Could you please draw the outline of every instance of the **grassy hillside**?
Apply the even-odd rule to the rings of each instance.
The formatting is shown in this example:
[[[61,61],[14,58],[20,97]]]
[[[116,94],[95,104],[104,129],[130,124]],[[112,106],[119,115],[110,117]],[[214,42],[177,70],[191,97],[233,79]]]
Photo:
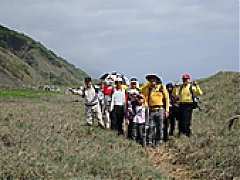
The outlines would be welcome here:
[[[53,84],[58,85],[67,85],[80,84],[83,79],[87,74],[83,71],[70,64],[65,60],[58,56],[38,42],[35,41],[29,37],[4,27],[0,25],[0,86],[19,86],[24,84],[27,85]]]
[[[77,96],[64,96],[60,94],[48,94],[37,91],[25,91],[21,90],[7,91],[0,90],[0,179],[69,179],[73,178],[82,179],[163,179],[162,175],[173,177],[177,179],[233,179],[240,176],[240,119],[234,121],[229,129],[229,118],[239,114],[239,95],[240,91],[239,87],[240,73],[226,72],[221,72],[213,76],[199,81],[204,93],[202,100],[202,111],[195,111],[193,119],[193,134],[191,138],[187,138],[183,136],[179,138],[176,137],[158,149],[145,149],[135,143],[118,136],[113,132],[95,127],[90,127],[84,126],[85,122],[82,103],[76,100]]]
[[[215,75],[199,81],[200,85],[204,92],[201,105],[203,109],[202,111],[195,111],[193,117],[193,135],[190,139],[183,137],[174,139],[168,143],[167,149],[171,148],[171,151],[174,156],[171,160],[172,164],[182,165],[194,173],[191,174],[192,178],[209,179],[231,179],[235,177],[240,177],[240,119],[236,119],[229,129],[229,118],[240,114],[240,73],[234,72],[220,72]]]

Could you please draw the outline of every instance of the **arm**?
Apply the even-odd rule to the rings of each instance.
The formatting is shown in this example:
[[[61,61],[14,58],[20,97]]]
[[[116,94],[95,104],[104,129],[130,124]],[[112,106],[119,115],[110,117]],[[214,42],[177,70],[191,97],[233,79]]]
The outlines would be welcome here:
[[[145,86],[144,84],[140,90],[140,94],[141,92],[144,96],[145,104],[145,106],[148,106],[148,97],[149,87],[149,83],[146,83]]]
[[[201,96],[203,93],[199,85],[195,82],[193,82],[193,86],[194,84],[193,88],[193,92],[195,96]]]
[[[113,92],[112,96],[110,108],[110,111],[113,111],[114,107],[114,101],[115,97]]]
[[[163,94],[165,99],[166,107],[166,112],[169,112],[170,103],[169,94],[165,86],[163,88]]]

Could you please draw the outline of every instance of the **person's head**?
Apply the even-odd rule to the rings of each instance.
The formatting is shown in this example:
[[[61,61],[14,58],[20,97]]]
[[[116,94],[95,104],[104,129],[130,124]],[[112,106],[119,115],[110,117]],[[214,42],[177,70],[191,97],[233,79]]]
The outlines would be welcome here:
[[[92,81],[91,77],[86,77],[84,81],[86,87],[89,88],[92,86]]]
[[[149,80],[151,87],[156,87],[157,83],[157,80],[154,78],[150,78]]]
[[[153,74],[149,74],[151,75],[147,75],[146,78],[150,84],[151,87],[153,88],[157,86],[157,85],[162,83],[161,78],[160,79],[157,75]]]
[[[182,80],[184,85],[185,83],[185,85],[191,82],[191,76],[187,73],[186,73],[182,75]]]
[[[104,82],[103,81],[99,81],[99,83],[97,85],[101,88],[99,89],[103,89],[104,85]]]
[[[174,87],[172,83],[168,83],[166,86],[166,87],[168,91],[168,92],[172,92]]]
[[[142,94],[138,94],[140,95],[137,95],[137,102],[139,106],[140,104],[140,106],[144,104],[144,96]]]
[[[137,87],[138,80],[135,78],[131,78],[130,81],[130,88],[132,89],[136,89]]]
[[[117,89],[118,89],[122,88],[122,84],[123,84],[122,78],[116,78],[115,83]]]
[[[97,93],[99,93],[101,91],[101,87],[99,85],[95,85],[94,88]]]

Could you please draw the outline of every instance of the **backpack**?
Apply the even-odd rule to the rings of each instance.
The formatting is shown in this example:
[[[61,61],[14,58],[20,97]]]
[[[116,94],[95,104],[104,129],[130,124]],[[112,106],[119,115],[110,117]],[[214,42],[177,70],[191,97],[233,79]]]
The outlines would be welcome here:
[[[195,109],[199,107],[198,102],[198,100],[196,96],[194,95],[192,87],[194,86],[191,84],[190,85],[189,90],[191,94],[193,103],[192,104],[192,108]],[[182,93],[183,85],[180,86],[179,95]]]
[[[164,88],[163,84],[161,84],[158,90],[160,92],[163,94],[163,105],[166,109],[166,97],[164,95]],[[148,103],[149,105],[150,98],[149,98],[151,94],[152,90],[153,89],[149,88],[148,99]]]

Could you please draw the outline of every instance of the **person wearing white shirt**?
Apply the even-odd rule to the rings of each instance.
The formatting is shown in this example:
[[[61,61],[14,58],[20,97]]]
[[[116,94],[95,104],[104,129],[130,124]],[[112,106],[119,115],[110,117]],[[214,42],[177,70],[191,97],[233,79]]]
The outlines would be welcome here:
[[[122,80],[121,78],[117,78],[115,81],[116,87],[114,90],[112,97],[111,105],[110,109],[112,113],[112,117],[111,128],[118,131],[118,135],[123,135],[123,126],[122,126],[124,118],[125,113],[125,109],[126,101],[125,91],[122,87]]]
[[[85,86],[84,88],[82,97],[85,99],[85,110],[86,120],[88,125],[93,125],[93,118],[96,117],[98,121],[99,126],[104,127],[104,123],[103,123],[101,110],[99,102],[98,95],[96,92],[95,88],[93,87],[92,82],[90,77],[86,77],[88,78],[85,78]]]
[[[145,122],[146,114],[144,103],[144,96],[142,95],[138,95],[137,98],[137,103],[135,107],[135,115],[133,119],[132,132],[132,136],[133,140],[134,140],[139,143],[143,146],[145,146],[146,142]]]

